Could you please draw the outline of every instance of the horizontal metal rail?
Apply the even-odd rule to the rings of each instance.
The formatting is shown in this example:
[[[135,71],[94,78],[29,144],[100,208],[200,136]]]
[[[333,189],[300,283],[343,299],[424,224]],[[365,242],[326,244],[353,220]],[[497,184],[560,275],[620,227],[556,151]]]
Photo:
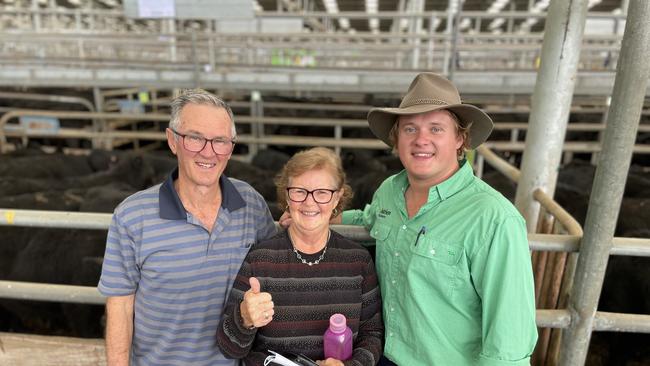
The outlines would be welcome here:
[[[573,216],[569,213],[551,197],[540,189],[536,189],[533,193],[533,198],[541,204],[545,208],[547,212],[554,216],[558,221],[567,231],[572,236],[582,237],[583,233],[582,227]],[[480,146],[477,151],[489,164],[514,182],[518,182],[521,174],[519,170],[497,155],[486,146]]]
[[[130,114],[114,113],[29,110],[14,110],[0,116],[0,152],[6,152],[6,137],[39,137],[62,138],[111,139],[135,139],[165,141],[166,137],[163,132],[139,131],[93,131],[89,129],[83,129],[61,128],[55,133],[48,131],[32,131],[28,133],[22,129],[10,130],[5,127],[10,119],[22,116],[41,116],[79,120],[102,119],[111,119],[125,121],[144,121],[164,123],[168,122],[170,116],[166,114]],[[318,145],[332,147],[362,148],[373,149],[386,149],[387,145],[376,139],[343,139],[318,137],[270,135],[259,137],[240,135],[238,139],[239,143],[296,146],[311,146]],[[243,116],[235,118],[240,123],[261,124],[315,126],[358,128],[366,128],[367,124],[366,120],[287,117],[262,117]],[[525,147],[525,142],[507,141],[490,141],[477,150],[512,180],[516,175],[516,168],[507,168],[506,162],[499,162],[496,155],[492,155],[484,148],[491,148],[495,150],[518,152],[523,151]],[[569,141],[564,144],[564,151],[571,152],[596,152],[601,150],[600,143],[596,142]],[[599,124],[575,124],[576,129],[583,130],[590,128],[598,132],[603,126]],[[650,154],[650,145],[635,145],[634,152],[644,154]],[[508,127],[526,130],[526,124],[508,123]],[[639,129],[650,131],[650,126],[646,125]],[[498,122],[495,127],[500,130],[502,128]]]
[[[0,208],[0,226],[31,227],[58,228],[94,229],[107,230],[111,220],[111,214],[103,213],[70,212],[64,211],[25,210],[21,209]],[[580,237],[575,235],[541,234],[529,233],[528,238],[530,249],[538,251],[551,251],[578,252]],[[611,255],[625,255],[650,257],[650,239],[638,238],[614,237]],[[352,240],[366,242],[373,241],[364,227],[348,225],[333,225],[332,228],[336,231]]]
[[[0,298],[20,300],[24,300],[101,305],[105,304],[106,298],[100,294],[96,287],[48,284],[27,282],[0,280]],[[597,312],[595,321],[594,330],[599,331],[610,331],[627,332],[650,333],[650,315],[642,315],[602,312]],[[566,310],[559,310],[537,309],[536,314],[536,322],[539,327],[550,328],[567,328],[571,320],[570,313]]]
[[[213,69],[217,66],[255,65],[268,67],[329,68],[345,67],[351,69],[418,70],[424,66],[441,71],[449,51],[450,34],[433,32],[420,34],[409,34],[358,32],[352,35],[340,32],[280,33],[254,33],[192,32],[162,33],[158,28],[156,32],[120,33],[97,32],[92,30],[45,32],[41,30],[17,30],[0,33],[0,38],[6,46],[0,49],[3,59],[21,63],[45,60],[50,64],[60,61],[69,66],[77,64],[81,69],[89,69],[94,62],[124,62],[130,65],[148,65],[152,69],[177,69],[183,65],[208,65]],[[539,56],[542,40],[541,34],[527,35],[496,35],[495,34],[462,34],[456,46],[463,69],[476,70],[533,70],[535,59]],[[581,50],[584,69],[613,70],[620,46],[620,37],[586,36]],[[414,49],[424,49],[418,56],[414,56]],[[363,17],[379,17],[362,13]]]
[[[515,183],[519,181],[521,174],[520,170],[513,166],[503,159],[496,154],[485,145],[480,145],[476,150],[487,162],[499,172],[508,178]],[[0,126],[2,125],[0,121]]]
[[[596,331],[610,331],[623,332],[646,333],[650,333],[650,315],[629,314],[623,313],[614,313],[597,311],[595,316],[593,329]]]
[[[549,213],[557,219],[570,235],[582,236],[584,233],[582,227],[573,216],[569,213],[550,196],[540,189],[538,188],[533,193],[533,198],[541,204],[546,210]]]
[[[367,139],[349,138],[339,139],[332,137],[269,135],[262,137],[256,137],[240,134],[237,138],[238,142],[244,144],[262,144],[284,146],[318,146],[374,149],[383,150],[388,148],[384,143],[376,139]],[[166,135],[162,132],[140,131],[116,131],[98,132],[89,130],[61,128],[55,133],[45,131],[39,132],[9,131],[5,130],[4,134],[0,134],[0,147],[1,151],[7,151],[6,137],[35,137],[58,138],[114,139],[120,138],[127,139],[153,140],[162,141],[166,140]],[[565,142],[564,147],[564,152],[597,152],[601,150],[600,144],[596,142]],[[486,147],[499,151],[522,152],[526,146],[524,142],[495,141],[485,143]],[[650,145],[635,145],[634,152],[638,154],[650,154]]]
[[[263,109],[313,110],[326,111],[367,112],[375,106],[370,105],[354,104],[317,103],[263,101]],[[520,113],[530,113],[530,106],[523,104],[518,104],[512,101],[507,102],[515,105],[498,106],[493,104],[503,104],[503,98],[492,100],[490,96],[482,95],[467,99],[466,103],[484,106],[482,110],[489,114]],[[603,97],[595,99],[583,96],[574,96],[574,105],[571,109],[571,113],[590,114],[602,114],[608,110]],[[591,131],[598,131],[605,128],[603,124],[570,122],[567,130],[576,131],[584,130]],[[494,130],[526,129],[528,123],[514,122],[495,122]],[[105,91],[113,96],[120,96],[124,97],[129,94],[136,94],[143,90],[138,88]],[[162,97],[142,104],[156,106],[169,106],[171,98],[167,97]],[[232,107],[250,108],[252,103],[248,101],[229,101],[228,104]],[[650,131],[650,125],[639,125],[639,131],[645,132]],[[112,108],[117,108],[117,100],[108,100]],[[650,107],[642,110],[642,115],[650,115]],[[529,103],[528,99],[518,103]],[[365,118],[358,121],[366,122]],[[105,107],[105,111],[109,110]]]
[[[1,92],[0,92],[0,99],[22,100],[39,101],[60,103],[73,104],[77,104],[81,105],[91,112],[95,111],[94,105],[88,100],[84,98],[80,97],[57,95],[30,93]]]
[[[62,285],[0,280],[0,298],[23,300],[29,300],[74,303],[104,305],[105,299],[99,292],[96,287],[84,286]]]
[[[0,208],[0,226],[32,227],[53,228],[64,228],[87,229],[107,230],[111,221],[112,214],[102,213],[79,212],[61,211],[31,210],[4,208]]]
[[[399,19],[406,18],[413,18],[448,17],[448,11],[403,12],[397,11],[380,11],[370,14],[364,11],[341,11],[334,14],[325,11],[311,10],[305,10],[298,12],[260,11],[255,13],[256,18],[317,18],[336,19],[343,18],[364,19],[375,18],[386,19],[395,18]],[[80,15],[89,15],[103,18],[108,17],[126,19],[123,9],[111,9],[55,8],[28,8],[14,7],[10,8],[6,7],[0,11],[0,15],[16,15],[31,16],[35,15],[46,16],[61,16],[74,17]],[[485,19],[502,18],[510,19],[537,18],[542,20],[547,17],[547,12],[515,11],[503,11],[496,13],[489,13],[484,11],[469,10],[461,12],[464,17]],[[624,20],[626,15],[609,12],[591,12],[587,13],[587,18],[604,19],[615,19]],[[522,36],[536,36],[525,34]]]

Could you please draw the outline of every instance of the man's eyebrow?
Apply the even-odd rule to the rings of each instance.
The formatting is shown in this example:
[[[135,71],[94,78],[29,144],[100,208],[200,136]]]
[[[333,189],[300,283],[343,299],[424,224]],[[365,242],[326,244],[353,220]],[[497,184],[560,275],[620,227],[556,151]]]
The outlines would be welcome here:
[[[203,135],[199,132],[195,130],[189,130],[185,133],[188,134],[197,135],[203,137]]]
[[[224,135],[217,136],[210,138],[205,137],[203,134],[198,131],[194,130],[190,130],[186,132],[187,135],[191,135],[201,137],[206,139],[207,140],[221,139],[226,140],[230,140],[231,138],[227,136],[222,136]]]

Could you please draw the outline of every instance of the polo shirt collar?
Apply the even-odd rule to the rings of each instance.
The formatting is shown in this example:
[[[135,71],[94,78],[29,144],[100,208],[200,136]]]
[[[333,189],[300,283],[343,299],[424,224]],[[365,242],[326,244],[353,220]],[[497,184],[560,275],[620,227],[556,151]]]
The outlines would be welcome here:
[[[428,202],[435,201],[442,201],[460,191],[472,181],[474,174],[471,165],[464,159],[459,162],[460,167],[453,175],[441,183],[430,188]],[[408,176],[406,170],[404,170],[398,174],[396,182],[401,188],[402,194],[409,185],[408,180]]]
[[[187,213],[174,187],[173,183],[178,177],[178,168],[176,168],[163,183],[159,191],[159,205],[160,217],[163,219],[176,220],[187,219]],[[222,200],[221,207],[226,209],[231,212],[246,206],[246,203],[235,187],[225,175],[221,174],[219,181],[222,194]]]

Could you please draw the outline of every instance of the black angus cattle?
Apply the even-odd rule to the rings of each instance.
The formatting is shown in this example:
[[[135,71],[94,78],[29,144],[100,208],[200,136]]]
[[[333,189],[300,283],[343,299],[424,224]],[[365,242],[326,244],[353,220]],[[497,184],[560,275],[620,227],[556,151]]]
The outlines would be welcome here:
[[[20,150],[11,154],[4,155],[0,155],[0,177],[33,178],[39,179],[50,178],[62,179],[70,177],[85,176],[95,172],[107,170],[116,164],[119,158],[122,153],[109,151],[97,150],[93,150],[88,156],[80,155],[46,154],[37,150],[26,152]]]
[[[610,256],[598,309],[600,311],[642,314],[650,314],[650,257]],[[627,178],[624,197],[622,201],[615,236],[650,238],[650,178],[647,168],[633,165]],[[647,346],[650,342],[649,334],[610,332],[594,332],[586,365],[650,365],[650,351]],[[579,222],[584,226],[596,168],[587,162],[575,160],[560,168],[554,199],[572,215]],[[485,181],[513,201],[517,187],[499,174],[489,171],[484,176]]]
[[[96,163],[88,163],[87,175],[68,176],[53,180],[52,170],[36,169],[45,175],[40,181],[28,173],[22,177],[9,174],[0,177],[0,207],[25,208],[76,211],[111,212],[122,199],[133,192],[161,182],[176,165],[176,159],[168,153],[137,155],[118,153],[107,155],[95,153]],[[103,254],[105,233],[82,230],[3,228],[0,232],[0,242],[17,244],[0,246],[0,278],[10,278],[18,280],[93,285],[97,283],[100,266],[98,258]],[[16,303],[10,305],[12,312],[44,315],[39,317],[20,315],[0,317],[0,329],[11,329],[29,332],[38,329],[41,333],[101,337],[98,326],[102,307],[82,307],[45,303],[24,310]],[[648,314],[649,285],[648,258],[611,257],[598,310],[607,311]],[[373,192],[385,178],[401,169],[398,158],[389,154],[350,149],[342,152],[342,160],[355,195],[351,208],[362,208],[371,201]],[[647,168],[632,166],[627,183],[616,235],[646,237],[650,235],[648,202],[649,178]],[[276,220],[281,214],[275,205],[276,195],[273,178],[289,156],[270,150],[262,150],[251,165],[232,159],[224,174],[248,182],[265,197]],[[576,161],[561,167],[555,195],[557,201],[584,224],[595,168],[588,163]],[[593,336],[593,346],[609,343],[617,346],[590,352],[588,364],[624,364],[624,359],[641,360],[646,363],[650,358],[642,344],[648,344],[647,335],[597,332]],[[486,168],[485,179],[510,199],[514,199],[515,185]],[[10,196],[1,193],[1,188],[20,183],[23,193]],[[76,321],[70,314],[82,314]],[[93,166],[104,166],[104,170],[98,170]],[[2,156],[0,160],[4,163],[8,157]],[[53,264],[45,263],[52,258]],[[50,158],[56,162],[61,158]]]
[[[32,231],[26,244],[16,256],[10,271],[5,278],[12,281],[76,285],[83,286],[96,286],[102,263],[96,259],[103,256],[106,231],[88,230],[43,229]],[[12,326],[15,330],[32,331],[48,334],[73,335],[81,337],[101,337],[102,331],[101,319],[104,310],[102,306],[96,306],[66,303],[8,300],[2,300],[2,306],[15,316]]]
[[[231,159],[228,164],[224,172],[226,176],[244,181],[248,183],[264,197],[268,205],[272,215],[275,220],[278,220],[282,214],[277,205],[276,200],[276,190],[274,182],[274,177],[276,172],[260,168],[256,166],[242,162],[237,160]]]
[[[68,170],[64,177],[54,177],[54,172],[61,172],[65,169],[33,169],[39,173],[22,177],[25,161],[14,165],[16,172],[6,167],[4,175],[0,178],[0,204],[2,208],[99,212],[111,213],[122,200],[132,193],[163,181],[176,166],[176,159],[172,154],[154,153],[145,154],[123,153],[111,154],[109,159],[101,159],[102,154],[94,153],[86,158],[95,160],[88,166],[103,166],[105,170],[97,170],[86,167],[82,170]],[[0,279],[17,281],[95,286],[98,282],[105,245],[106,231],[66,229],[36,229],[21,227],[4,227],[0,231]],[[0,330],[87,337],[102,337],[100,320],[104,307],[84,305],[0,299]],[[275,208],[275,188],[273,182],[274,173],[232,159],[228,166],[226,174],[249,182],[272,202],[271,209]],[[39,160],[69,167],[64,156],[31,154],[17,159],[30,158],[29,164],[37,164]],[[73,161],[82,165],[80,157],[71,157]],[[277,219],[281,213],[276,209],[274,214]]]
[[[87,158],[93,160],[88,166],[105,167],[105,171],[84,170],[90,174],[81,175],[71,171],[64,177],[58,178],[52,177],[52,173],[63,170],[34,169],[43,173],[42,179],[17,177],[25,168],[19,163],[17,173],[7,170],[5,176],[0,177],[0,188],[5,190],[0,196],[0,207],[28,209],[103,212],[109,213],[128,195],[152,185],[155,174],[154,168],[139,154],[110,155],[109,159],[98,159],[102,154],[94,153]],[[63,229],[35,229],[20,227],[5,227],[0,232],[0,242],[2,246],[0,264],[0,277],[5,280],[95,286],[99,278],[106,237],[106,231]],[[0,316],[0,329],[65,335],[101,337],[100,319],[104,309],[100,306],[5,300],[0,300],[1,313],[6,316]],[[44,161],[67,166],[65,157],[38,156]],[[72,157],[72,161],[79,163],[79,157]]]
[[[0,196],[9,196],[54,190],[65,190],[71,188],[86,188],[110,184],[117,181],[129,184],[132,187],[137,190],[145,188],[153,183],[152,179],[154,175],[154,171],[152,167],[148,165],[142,156],[138,154],[123,154],[115,165],[110,165],[108,170],[95,172],[85,175],[68,175],[61,177],[46,174],[42,177],[35,178],[31,177],[24,177],[21,175],[26,167],[21,165],[17,172],[7,172],[0,181]]]
[[[271,149],[263,149],[258,151],[252,159],[251,164],[254,166],[267,171],[274,172],[279,172],[289,160],[291,156],[283,152]]]

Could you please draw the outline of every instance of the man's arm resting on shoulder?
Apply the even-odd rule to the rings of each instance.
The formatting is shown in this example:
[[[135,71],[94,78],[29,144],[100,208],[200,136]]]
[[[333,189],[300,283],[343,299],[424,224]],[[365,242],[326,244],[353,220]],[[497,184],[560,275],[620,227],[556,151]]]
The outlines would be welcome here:
[[[107,322],[106,323],[106,345],[107,365],[112,366],[129,365],[129,357],[133,334],[134,310],[134,295],[129,295],[125,296],[113,296],[107,298],[106,307]]]
[[[374,216],[376,207],[374,199],[371,204],[367,204],[363,210],[356,209],[346,210],[339,215],[335,217],[330,220],[330,224],[337,224],[350,225],[363,226],[367,228],[371,227],[374,223],[375,218]]]

